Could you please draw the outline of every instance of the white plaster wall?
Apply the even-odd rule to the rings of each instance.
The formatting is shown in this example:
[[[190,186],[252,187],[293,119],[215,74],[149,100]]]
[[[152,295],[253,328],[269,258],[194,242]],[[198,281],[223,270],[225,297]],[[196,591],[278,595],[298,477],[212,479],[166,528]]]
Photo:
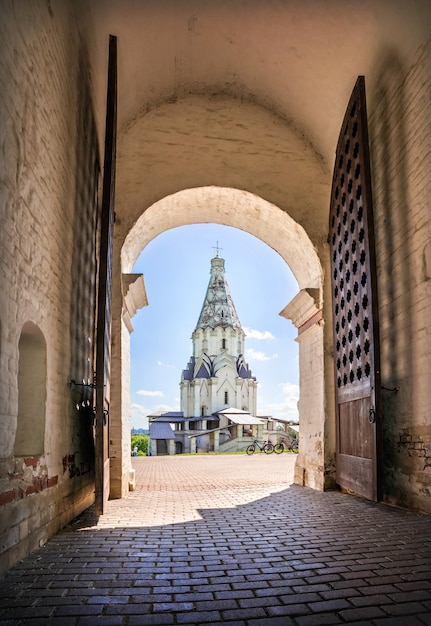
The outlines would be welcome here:
[[[323,324],[315,324],[300,335],[297,340],[300,346],[299,355],[299,365],[300,395],[298,403],[298,410],[300,418],[300,447],[295,469],[295,482],[321,490],[325,488],[325,474],[330,475],[330,469],[325,458],[325,444],[334,451],[335,441],[325,439],[326,422],[329,418],[325,411],[325,374],[323,340]]]
[[[383,417],[384,436],[383,445],[385,498],[390,502],[420,508],[431,513],[431,395],[429,391],[431,363],[430,338],[431,290],[430,252],[431,239],[431,38],[408,61],[389,51],[376,66],[376,81],[369,98],[371,148],[373,168],[379,295],[381,346],[382,350]]]
[[[95,265],[94,236],[97,213],[97,169],[98,149],[92,115],[89,80],[84,49],[81,45],[70,3],[63,0],[50,4],[40,0],[16,2],[2,0],[0,4],[0,220],[1,224],[0,267],[0,462],[0,568],[2,572],[33,549],[40,546],[57,530],[91,503],[93,498],[91,411],[84,416],[75,411],[75,402],[89,396],[68,388],[69,379],[92,379],[92,356]],[[46,419],[43,455],[35,458],[14,458],[13,453],[18,411],[18,344],[22,326],[31,321],[43,334],[47,354]],[[75,315],[77,302],[80,316]]]

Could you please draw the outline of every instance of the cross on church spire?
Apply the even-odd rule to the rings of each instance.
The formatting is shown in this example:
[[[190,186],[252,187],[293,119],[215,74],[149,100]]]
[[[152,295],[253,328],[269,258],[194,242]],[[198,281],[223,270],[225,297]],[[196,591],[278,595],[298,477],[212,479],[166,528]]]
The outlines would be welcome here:
[[[219,257],[219,250],[220,250],[224,249],[219,247],[219,243],[217,240],[216,245],[217,246],[212,248],[216,250],[216,257]]]

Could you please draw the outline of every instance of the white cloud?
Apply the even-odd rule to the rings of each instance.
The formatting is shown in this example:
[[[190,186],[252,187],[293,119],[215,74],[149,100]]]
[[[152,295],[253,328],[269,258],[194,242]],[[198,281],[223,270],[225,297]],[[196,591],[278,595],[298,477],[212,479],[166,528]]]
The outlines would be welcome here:
[[[170,405],[164,404],[158,404],[154,412],[172,412],[180,410],[177,408],[179,407],[174,407]]]
[[[300,399],[299,398],[299,385],[293,383],[287,382],[283,383],[280,383],[279,386],[282,390],[284,394],[290,397],[296,397],[296,400]]]
[[[246,359],[249,360],[262,361],[266,361],[278,358],[278,354],[276,353],[272,355],[268,355],[263,352],[259,351],[255,351],[255,350],[251,348],[246,350]]]
[[[263,332],[255,329],[251,329],[247,327],[244,327],[243,329],[246,335],[247,339],[270,340],[271,340],[275,339],[274,335],[269,331],[263,331]]]
[[[148,429],[148,420],[147,415],[151,413],[147,408],[140,404],[132,403],[131,406],[131,428],[141,428]]]
[[[161,391],[143,390],[139,390],[135,393],[138,395],[148,397],[163,397],[164,393]]]
[[[142,405],[136,403],[132,403],[131,406],[132,412],[136,414],[136,415],[145,416],[147,415],[147,408]]]
[[[158,366],[163,367],[175,369],[175,366],[170,364],[168,364],[158,360],[156,362]]]
[[[271,415],[275,418],[285,419],[297,421],[298,417],[298,409],[297,405],[299,398],[299,385],[287,382],[286,382],[279,385],[282,391],[283,397],[279,402],[269,403],[259,409],[259,413]]]

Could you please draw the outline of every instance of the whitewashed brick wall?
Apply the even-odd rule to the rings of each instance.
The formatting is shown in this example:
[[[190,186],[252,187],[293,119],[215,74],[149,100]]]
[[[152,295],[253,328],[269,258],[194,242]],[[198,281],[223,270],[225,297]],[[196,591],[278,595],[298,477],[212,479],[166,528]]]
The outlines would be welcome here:
[[[86,391],[83,397],[68,387],[68,380],[92,377],[93,365],[91,361],[94,322],[95,230],[97,213],[98,147],[94,128],[84,51],[80,46],[70,2],[63,0],[53,3],[36,0],[2,1],[0,25],[0,207],[1,235],[0,258],[0,462],[0,537],[5,548],[0,557],[0,570],[4,570],[35,547],[45,542],[49,536],[91,502],[93,493],[91,416],[85,418],[74,409],[76,401],[91,398]],[[47,347],[47,381],[45,453],[38,459],[13,459],[18,409],[18,344],[23,323],[32,321],[42,331]]]
[[[430,265],[431,223],[431,41],[421,47],[409,66],[392,56],[381,60],[381,67],[374,80],[375,88],[369,98],[370,139],[373,176],[381,333],[382,361],[383,409],[384,431],[384,490],[387,501],[431,511],[431,406],[430,381],[431,359],[430,341],[431,337],[431,269]]]

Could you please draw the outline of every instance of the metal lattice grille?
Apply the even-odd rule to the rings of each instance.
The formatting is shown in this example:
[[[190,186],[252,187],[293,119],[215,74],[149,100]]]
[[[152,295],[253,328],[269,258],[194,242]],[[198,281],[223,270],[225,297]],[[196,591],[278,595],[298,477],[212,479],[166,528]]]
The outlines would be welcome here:
[[[331,262],[333,299],[334,340],[336,371],[336,383],[339,390],[367,384],[373,376],[374,361],[373,338],[373,282],[371,278],[374,265],[372,233],[369,227],[369,213],[371,209],[371,195],[368,154],[368,140],[365,105],[365,94],[363,77],[359,77],[345,116],[338,144],[332,189],[330,223]]]

